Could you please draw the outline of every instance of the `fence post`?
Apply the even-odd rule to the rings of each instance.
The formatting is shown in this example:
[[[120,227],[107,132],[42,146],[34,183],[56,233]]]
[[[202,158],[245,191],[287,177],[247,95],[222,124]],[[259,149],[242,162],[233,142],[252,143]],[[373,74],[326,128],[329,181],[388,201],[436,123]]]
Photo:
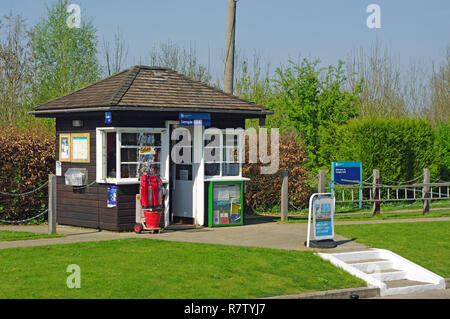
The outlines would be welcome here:
[[[319,170],[318,185],[318,193],[325,193],[325,170]]]
[[[379,170],[375,169],[373,169],[373,196],[374,202],[373,204],[372,215],[379,215],[380,213],[380,189],[378,185],[380,181],[380,174]]]
[[[56,175],[52,174],[49,175],[48,192],[48,202],[49,200],[48,207],[48,233],[51,234],[56,234],[56,190],[57,180]]]
[[[282,170],[281,173],[282,182],[281,189],[281,219],[282,221],[287,220],[288,216],[288,171],[286,170]]]
[[[425,198],[423,202],[423,213],[424,215],[429,213],[429,199],[428,199],[430,195],[430,186],[428,185],[424,185],[422,191],[422,197]],[[424,172],[423,177],[423,184],[430,184],[430,173],[429,169],[425,168],[423,172]]]

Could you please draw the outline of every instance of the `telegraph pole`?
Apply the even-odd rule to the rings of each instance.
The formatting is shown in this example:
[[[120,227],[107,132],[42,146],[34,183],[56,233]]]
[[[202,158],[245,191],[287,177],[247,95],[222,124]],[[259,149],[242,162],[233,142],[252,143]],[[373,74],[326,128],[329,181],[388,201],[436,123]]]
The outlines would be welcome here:
[[[237,0],[228,0],[228,13],[227,18],[226,41],[225,69],[224,80],[224,90],[226,93],[233,94],[234,67],[235,43],[235,28],[236,8],[236,4]]]

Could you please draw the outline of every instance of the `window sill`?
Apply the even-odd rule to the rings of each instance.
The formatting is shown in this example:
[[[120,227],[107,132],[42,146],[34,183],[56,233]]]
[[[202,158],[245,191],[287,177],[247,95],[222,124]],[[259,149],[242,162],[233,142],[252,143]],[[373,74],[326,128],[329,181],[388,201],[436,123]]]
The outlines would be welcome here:
[[[141,182],[137,179],[125,179],[119,180],[111,179],[107,179],[105,180],[97,180],[97,183],[100,184],[104,184],[123,185],[139,185],[140,183]],[[162,182],[165,184],[169,183],[168,182],[167,180],[163,179],[162,178]]]
[[[210,176],[212,177],[207,176],[209,177],[204,177],[204,181],[206,182],[217,181],[248,181],[251,179],[240,176]]]

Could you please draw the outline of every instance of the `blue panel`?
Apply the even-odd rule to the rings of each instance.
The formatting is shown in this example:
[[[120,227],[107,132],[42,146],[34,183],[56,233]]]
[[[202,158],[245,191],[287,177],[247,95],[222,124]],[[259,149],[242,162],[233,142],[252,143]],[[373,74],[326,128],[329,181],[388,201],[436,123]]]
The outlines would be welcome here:
[[[105,122],[106,124],[110,124],[112,121],[112,117],[111,112],[105,112]]]
[[[332,162],[332,182],[335,184],[357,184],[361,181],[362,171],[362,166],[361,162]]]
[[[179,115],[179,125],[188,126],[198,126],[196,125],[210,126],[211,124],[211,117],[209,113],[186,113],[180,112]]]

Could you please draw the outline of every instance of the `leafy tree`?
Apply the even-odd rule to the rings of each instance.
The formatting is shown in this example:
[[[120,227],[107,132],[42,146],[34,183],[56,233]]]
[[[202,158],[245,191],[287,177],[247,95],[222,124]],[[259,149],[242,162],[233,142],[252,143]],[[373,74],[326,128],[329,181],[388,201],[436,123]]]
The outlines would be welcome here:
[[[319,60],[311,61],[305,59],[299,64],[294,64],[291,60],[288,67],[276,69],[277,79],[273,80],[274,84],[273,100],[270,106],[275,113],[269,120],[269,126],[278,127],[283,131],[294,129],[301,134],[306,145],[309,166],[318,167],[317,156],[319,146],[318,132],[321,127],[335,124],[340,125],[357,116],[358,108],[358,94],[360,90],[360,85],[353,86],[351,91],[344,90],[348,81],[343,68],[344,63],[340,61],[337,66],[330,66],[326,68],[319,68]]]
[[[101,71],[97,58],[97,39],[96,30],[92,23],[82,18],[80,27],[69,27],[68,20],[70,14],[67,10],[68,6],[68,0],[59,0],[47,8],[47,12],[43,19],[31,30],[32,38],[31,43],[33,56],[35,60],[36,66],[34,94],[34,104],[36,105],[57,97],[67,94],[77,89],[87,85],[99,79]]]

